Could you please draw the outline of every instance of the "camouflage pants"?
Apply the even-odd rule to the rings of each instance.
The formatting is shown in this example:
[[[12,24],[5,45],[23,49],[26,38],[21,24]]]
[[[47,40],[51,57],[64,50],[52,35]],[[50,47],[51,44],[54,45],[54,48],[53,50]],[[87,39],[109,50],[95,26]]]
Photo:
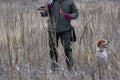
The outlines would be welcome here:
[[[61,39],[61,43],[63,46],[66,57],[66,61],[67,67],[69,67],[73,66],[72,50],[70,46],[70,32],[68,31],[64,32],[55,33],[49,32],[49,42],[50,52],[49,52],[51,60],[52,60],[51,63],[52,67],[55,67],[53,68],[57,67],[57,64],[56,64],[58,61],[58,57],[56,48],[58,47],[58,40]]]

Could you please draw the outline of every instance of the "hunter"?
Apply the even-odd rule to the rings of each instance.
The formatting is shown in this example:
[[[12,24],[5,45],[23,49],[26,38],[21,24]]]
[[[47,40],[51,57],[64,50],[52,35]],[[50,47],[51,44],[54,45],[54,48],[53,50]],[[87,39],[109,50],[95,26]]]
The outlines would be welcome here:
[[[72,27],[71,23],[71,19],[72,20],[76,19],[79,15],[78,10],[76,6],[74,1],[72,0],[54,0],[51,2],[47,3],[45,8],[42,12],[41,10],[41,15],[42,17],[46,17],[49,16],[48,23],[48,27],[49,43],[50,51],[49,51],[51,62],[51,66],[53,71],[54,70],[59,67],[58,62],[58,57],[57,53],[58,54],[56,49],[58,46],[58,40],[61,39],[61,43],[63,46],[66,57],[66,62],[68,70],[71,70],[73,67],[73,63],[72,48],[70,47],[71,43],[70,36],[70,28]]]

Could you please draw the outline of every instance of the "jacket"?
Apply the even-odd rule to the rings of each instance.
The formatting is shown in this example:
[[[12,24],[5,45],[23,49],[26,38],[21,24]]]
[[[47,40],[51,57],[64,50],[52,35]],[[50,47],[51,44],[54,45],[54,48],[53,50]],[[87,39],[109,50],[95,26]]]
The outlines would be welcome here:
[[[48,27],[48,31],[53,32],[53,31],[58,32],[60,32],[69,31],[71,27],[71,20],[69,21],[64,18],[64,16],[66,13],[71,15],[72,16],[72,20],[77,18],[79,15],[78,10],[73,0],[53,0],[53,5],[50,9],[49,12]],[[60,13],[60,7],[62,9],[62,13]]]

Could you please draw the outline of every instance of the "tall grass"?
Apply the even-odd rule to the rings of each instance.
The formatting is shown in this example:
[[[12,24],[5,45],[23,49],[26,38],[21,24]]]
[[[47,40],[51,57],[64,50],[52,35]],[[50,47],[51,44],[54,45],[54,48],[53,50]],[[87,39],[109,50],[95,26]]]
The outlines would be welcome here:
[[[120,53],[119,55],[120,51],[119,49],[120,45],[120,21],[119,17],[120,15],[120,8],[119,3],[107,2],[85,2],[79,1],[77,5],[80,15],[78,19],[72,22],[72,24],[75,28],[77,38],[77,42],[73,43],[72,44],[73,53],[75,64],[75,72],[73,73],[69,73],[66,68],[65,61],[65,56],[61,43],[58,48],[59,56],[60,71],[56,72],[55,74],[51,74],[49,69],[50,65],[49,52],[48,42],[47,23],[47,18],[43,19],[40,15],[38,11],[36,11],[38,4],[31,3],[27,3],[21,4],[20,2],[10,3],[0,3],[0,57],[0,80],[95,80],[99,80],[98,77],[98,69],[96,68],[94,69],[95,64],[95,60],[94,55],[96,51],[96,43],[99,39],[104,38],[110,41],[110,49],[108,50],[109,60],[109,67],[107,80],[120,80]]]

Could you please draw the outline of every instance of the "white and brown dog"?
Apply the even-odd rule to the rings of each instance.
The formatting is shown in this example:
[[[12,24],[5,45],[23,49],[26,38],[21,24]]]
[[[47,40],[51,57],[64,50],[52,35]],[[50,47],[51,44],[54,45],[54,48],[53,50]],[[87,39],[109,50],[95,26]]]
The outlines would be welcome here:
[[[103,39],[102,39],[98,41],[97,44],[97,52],[96,53],[97,59],[100,59],[100,63],[102,61],[103,62],[107,62],[108,60],[108,55],[106,51],[107,48],[108,50],[109,42],[107,40]]]
[[[108,50],[109,42],[107,40],[103,39],[102,39],[98,41],[97,44],[97,48],[96,57],[98,65],[99,71],[99,77],[101,80],[105,80],[105,79],[101,77],[104,76],[104,71],[107,70],[108,65],[107,67],[108,63],[108,55],[106,51],[107,48]]]

